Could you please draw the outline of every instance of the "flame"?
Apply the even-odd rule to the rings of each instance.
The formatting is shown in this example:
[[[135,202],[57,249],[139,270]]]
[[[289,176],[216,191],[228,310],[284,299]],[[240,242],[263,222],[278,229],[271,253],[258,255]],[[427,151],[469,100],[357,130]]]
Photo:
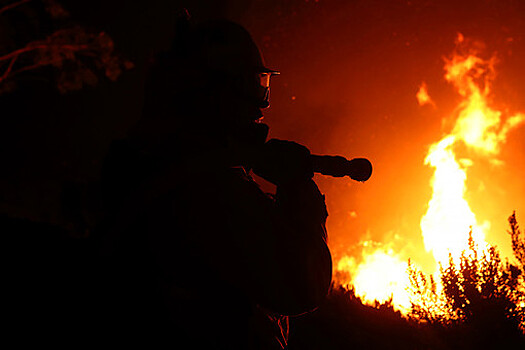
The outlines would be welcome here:
[[[433,191],[426,213],[420,221],[425,246],[427,250],[432,252],[436,261],[444,263],[447,261],[449,252],[457,260],[465,248],[468,237],[469,227],[472,229],[473,237],[476,242],[484,242],[485,238],[483,227],[478,224],[476,218],[464,196],[466,191],[466,165],[472,162],[459,163],[453,150],[453,146],[457,140],[454,136],[448,135],[438,142],[432,145],[425,160],[425,164],[436,168],[431,182]]]
[[[336,269],[339,272],[351,277],[351,283],[346,283],[346,286],[353,285],[356,296],[360,297],[365,303],[372,304],[376,302],[384,303],[391,300],[393,305],[404,311],[408,311],[410,307],[410,301],[406,292],[409,281],[408,276],[406,272],[408,267],[407,262],[391,248],[387,247],[381,245],[377,248],[378,243],[370,241],[366,241],[360,244],[366,249],[363,250],[362,263],[356,264],[355,259],[346,255],[341,258],[338,263]]]
[[[465,38],[459,33],[456,42],[457,48],[451,57],[445,60],[445,79],[452,84],[463,99],[456,108],[454,124],[450,132],[431,145],[424,161],[425,165],[435,168],[431,181],[432,196],[428,203],[428,210],[421,219],[420,224],[424,244],[427,251],[431,252],[436,262],[435,274],[438,270],[438,263],[447,264],[449,252],[457,262],[462,252],[466,249],[469,232],[472,229],[473,238],[480,250],[486,249],[485,234],[490,227],[490,222],[480,223],[465,197],[467,192],[468,168],[474,165],[474,160],[458,157],[458,145],[464,145],[469,150],[480,156],[491,157],[491,164],[502,164],[497,156],[510,131],[525,121],[525,114],[519,113],[504,119],[503,113],[490,107],[491,84],[495,76],[494,66],[496,62],[495,56],[485,61],[476,50],[468,47]],[[392,297],[393,304],[400,311],[408,310],[410,306],[407,288],[409,284],[407,273],[407,263],[393,250],[380,246],[369,253],[364,251],[362,262],[357,265],[353,259],[343,257],[336,269],[349,273],[357,295],[370,304],[375,300],[383,302]],[[416,97],[420,105],[430,104],[435,105],[428,93],[426,83],[422,82]]]
[[[463,98],[457,109],[457,118],[452,132],[431,146],[424,163],[435,169],[431,183],[433,191],[426,214],[422,217],[420,225],[426,249],[432,252],[437,262],[445,263],[450,252],[454,259],[458,260],[468,238],[469,227],[472,231],[473,237],[482,250],[486,246],[485,233],[490,227],[490,222],[480,224],[465,198],[468,167],[474,164],[470,159],[458,159],[454,147],[461,143],[483,156],[497,156],[501,146],[506,140],[508,132],[525,120],[525,115],[519,114],[504,119],[502,112],[492,109],[488,103],[491,90],[491,84],[495,75],[494,66],[496,59],[483,60],[474,49],[470,49],[466,53],[456,52],[445,64],[445,79],[452,84]],[[460,33],[456,41],[459,52],[466,40]]]
[[[434,102],[428,93],[427,84],[424,82],[422,82],[416,95],[417,100],[419,105],[422,106],[428,104],[429,104],[435,107],[435,103]]]

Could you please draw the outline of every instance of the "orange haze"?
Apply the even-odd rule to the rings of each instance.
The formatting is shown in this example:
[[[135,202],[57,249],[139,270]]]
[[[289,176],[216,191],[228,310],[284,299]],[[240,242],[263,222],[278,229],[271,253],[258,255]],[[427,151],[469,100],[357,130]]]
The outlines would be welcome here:
[[[436,263],[448,249],[457,249],[472,225],[479,239],[498,246],[504,256],[511,256],[506,219],[516,209],[518,220],[525,217],[525,184],[522,179],[525,168],[525,128],[520,124],[525,105],[525,67],[522,63],[525,52],[525,3],[501,1],[430,1],[426,2],[358,0],[354,1],[295,1],[269,8],[262,2],[254,2],[253,15],[246,18],[246,24],[254,33],[269,66],[279,69],[282,74],[272,82],[272,106],[265,114],[265,121],[271,126],[271,137],[294,140],[309,146],[313,153],[369,158],[375,166],[372,178],[364,184],[321,176],[315,178],[327,198],[329,243],[334,259],[335,276],[341,282],[358,281],[357,292],[367,299],[386,299],[397,292],[399,305],[405,305],[403,273],[409,257],[427,273],[435,272]]]

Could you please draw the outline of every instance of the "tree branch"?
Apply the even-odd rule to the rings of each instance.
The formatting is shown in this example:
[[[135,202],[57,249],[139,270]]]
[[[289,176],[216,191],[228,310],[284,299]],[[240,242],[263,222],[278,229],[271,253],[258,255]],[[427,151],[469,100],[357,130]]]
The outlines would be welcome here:
[[[0,83],[1,83],[8,77],[11,72],[14,65],[18,57],[19,56],[16,56],[11,59],[11,60],[8,67],[0,79]]]
[[[0,8],[0,15],[9,10],[21,5],[29,2],[33,0],[20,0],[20,1],[13,3],[9,5],[3,6],[5,7]]]
[[[44,50],[45,49],[60,49],[74,51],[79,51],[89,49],[89,45],[77,45],[65,44],[61,45],[57,44],[44,44],[34,45],[28,44],[26,47],[19,49],[0,57],[0,62],[11,59],[14,57],[17,57],[24,53],[29,52],[40,49]]]
[[[17,57],[24,53],[39,49],[43,49],[47,47],[47,45],[39,45],[37,46],[27,46],[9,53],[3,56],[0,56],[0,62],[3,61],[11,59],[14,57]]]

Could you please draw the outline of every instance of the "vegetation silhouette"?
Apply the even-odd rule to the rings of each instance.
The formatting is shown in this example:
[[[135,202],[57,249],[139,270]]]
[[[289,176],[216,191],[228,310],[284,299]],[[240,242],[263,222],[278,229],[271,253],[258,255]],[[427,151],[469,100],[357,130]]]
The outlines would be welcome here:
[[[432,276],[427,277],[410,263],[408,271],[411,283],[412,308],[410,315],[412,319],[447,328],[464,328],[472,335],[471,339],[462,338],[469,343],[486,346],[490,344],[497,346],[517,341],[523,337],[525,308],[524,258],[525,254],[525,239],[518,225],[515,213],[508,218],[515,263],[502,262],[499,251],[494,246],[489,246],[484,250],[479,249],[470,232],[468,240],[468,248],[462,252],[459,262],[455,262],[451,254],[447,266],[439,266],[443,289],[439,291]]]
[[[451,259],[447,265],[441,267],[440,275],[444,288],[440,291],[434,278],[426,275],[410,263],[408,271],[411,283],[412,308],[408,317],[393,309],[392,300],[383,303],[376,302],[373,306],[365,305],[352,288],[346,289],[341,286],[333,286],[329,298],[316,312],[301,319],[291,319],[290,349],[347,349],[351,348],[382,349],[516,349],[525,347],[524,318],[525,283],[524,278],[525,238],[518,225],[515,212],[509,217],[510,233],[515,262],[503,262],[496,247],[491,247],[481,253],[471,236],[458,264]]]
[[[71,19],[69,12],[61,6],[57,0],[21,0],[19,1],[8,1],[0,6],[0,94],[10,92],[22,85],[41,80],[53,83],[60,93],[65,93],[81,89],[85,86],[95,86],[101,77],[113,81],[117,80],[124,70],[133,68],[133,63],[121,57],[114,49],[114,43],[110,36],[102,31],[98,32],[88,29]]]

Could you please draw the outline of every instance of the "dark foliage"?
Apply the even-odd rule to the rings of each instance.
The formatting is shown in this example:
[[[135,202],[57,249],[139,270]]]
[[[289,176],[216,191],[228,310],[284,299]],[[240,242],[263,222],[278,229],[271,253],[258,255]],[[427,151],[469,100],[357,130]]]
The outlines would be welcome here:
[[[123,267],[121,262],[101,255],[96,241],[91,238],[72,237],[68,231],[54,225],[0,215],[0,234],[2,241],[2,255],[6,262],[3,277],[3,319],[7,321],[3,329],[8,339],[16,342],[20,347],[37,345],[44,346],[48,344],[60,348],[103,347],[147,348],[172,347],[177,340],[169,337],[177,333],[172,329],[166,330],[168,323],[159,304],[159,299],[155,289],[155,277],[141,259],[137,259],[136,265]]]
[[[525,337],[519,325],[523,325],[524,300],[523,259],[525,255],[525,241],[514,214],[509,218],[511,237],[517,264],[503,263],[496,248],[490,247],[481,253],[471,236],[467,248],[457,265],[451,257],[448,265],[441,268],[441,281],[444,287],[441,292],[433,277],[426,275],[409,263],[409,276],[412,284],[413,304],[411,315],[405,317],[393,309],[390,303],[365,306],[352,290],[347,290],[340,286],[334,288],[325,303],[315,312],[291,320],[290,349],[474,349],[525,349]]]
[[[445,325],[439,322],[427,323],[404,317],[388,304],[365,305],[352,291],[339,286],[333,290],[325,303],[315,312],[291,320],[290,343],[290,350],[303,349],[431,349],[441,350],[464,349],[491,349],[495,348],[514,349],[521,348],[525,343],[524,339],[514,338],[503,339],[494,334],[490,334],[492,341],[486,342],[486,336],[470,326],[463,324]]]
[[[412,308],[410,316],[413,320],[424,322],[430,326],[441,329],[444,337],[451,347],[494,348],[498,347],[509,348],[518,344],[525,344],[524,330],[525,292],[524,273],[522,259],[525,253],[523,240],[514,214],[509,218],[514,254],[519,264],[503,263],[496,248],[489,246],[484,249],[480,249],[470,233],[468,241],[468,248],[463,252],[457,263],[450,254],[448,264],[440,268],[442,290],[438,290],[432,276],[428,277],[409,264],[412,298]]]
[[[72,21],[67,11],[56,0],[23,0],[21,1],[9,1],[0,6],[0,93],[12,90],[19,83],[20,79],[25,80],[43,79],[53,81],[58,90],[62,93],[80,89],[84,86],[94,86],[102,75],[114,82],[119,77],[123,70],[132,68],[133,64],[115,53],[113,40],[104,32],[96,32],[88,30]]]
[[[392,305],[387,302],[383,304],[378,303],[374,306],[365,305],[355,294],[353,290],[347,290],[340,286],[336,286],[331,292],[325,303],[314,312],[291,320],[290,343],[290,349],[428,349],[446,349],[433,329],[403,317],[399,312],[394,310]]]
[[[108,331],[114,335],[112,341],[122,341],[124,334],[129,343],[135,343],[138,339],[147,344],[159,339],[158,331],[164,322],[159,312],[152,312],[152,305],[141,305],[141,300],[155,300],[137,285],[152,285],[146,277],[140,278],[130,295],[129,288],[122,289],[122,272],[115,269],[115,264],[99,259],[92,240],[84,238],[72,238],[68,232],[51,225],[0,216],[4,253],[9,263],[5,277],[7,296],[4,300],[5,317],[9,320],[8,333],[24,342],[43,343],[49,342],[76,345],[100,341]],[[419,317],[406,318],[395,310],[390,302],[367,306],[351,291],[335,285],[327,299],[315,312],[291,319],[289,346],[291,350],[310,349],[523,349],[525,344],[525,339],[517,327],[523,310],[516,307],[514,299],[523,284],[522,267],[502,263],[495,249],[489,249],[487,254],[480,256],[464,254],[460,267],[452,264],[441,270],[446,287],[443,294],[427,290],[426,297],[432,296],[445,303],[435,306],[432,299],[426,299],[427,304],[420,304]],[[510,233],[515,247],[521,247],[522,236],[513,214],[509,220],[511,227]],[[435,287],[433,280],[421,274],[417,277],[421,286]],[[155,325],[149,330],[145,330],[146,324]],[[140,275],[135,268],[134,281]],[[471,240],[469,249],[476,247]]]

